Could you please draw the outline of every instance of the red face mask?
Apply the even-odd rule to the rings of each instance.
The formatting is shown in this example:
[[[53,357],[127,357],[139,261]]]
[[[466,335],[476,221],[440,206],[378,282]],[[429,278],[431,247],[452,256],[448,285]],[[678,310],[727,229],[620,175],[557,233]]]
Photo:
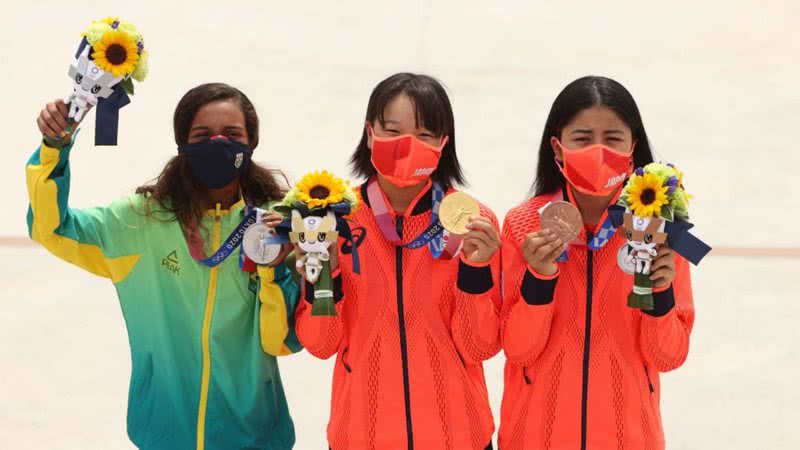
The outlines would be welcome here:
[[[442,151],[448,140],[446,136],[439,147],[432,146],[411,135],[405,135],[387,138],[376,136],[371,126],[367,126],[373,141],[371,155],[371,161],[377,172],[393,184],[399,187],[407,187],[417,185],[428,179],[438,166]]]
[[[593,145],[575,150],[568,149],[555,138],[553,142],[562,148],[563,166],[557,160],[556,163],[564,176],[573,187],[584,194],[592,196],[606,196],[612,194],[630,175],[632,168],[632,153],[621,152],[600,144]]]

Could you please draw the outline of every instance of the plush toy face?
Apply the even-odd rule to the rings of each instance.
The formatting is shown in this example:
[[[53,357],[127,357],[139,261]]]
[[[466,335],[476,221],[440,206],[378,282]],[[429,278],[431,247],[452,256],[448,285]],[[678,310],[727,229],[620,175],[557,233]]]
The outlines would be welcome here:
[[[308,253],[319,253],[324,255],[328,255],[328,247],[337,240],[338,236],[336,229],[336,218],[333,212],[329,211],[325,217],[310,216],[303,218],[297,210],[292,210],[292,231],[290,234],[290,240],[297,245],[304,251]]]
[[[657,245],[662,244],[666,241],[667,235],[664,231],[665,227],[665,223],[663,219],[657,218],[649,218],[634,216],[630,213],[624,214],[624,222],[626,233],[626,238],[629,244],[634,251],[654,251]]]
[[[91,47],[87,45],[70,66],[68,74],[73,81],[73,92],[69,99],[70,107],[69,118],[80,122],[89,105],[93,106],[97,104],[98,98],[108,98],[113,92],[113,87],[121,81],[123,77],[115,77],[111,74],[99,68],[89,57]]]

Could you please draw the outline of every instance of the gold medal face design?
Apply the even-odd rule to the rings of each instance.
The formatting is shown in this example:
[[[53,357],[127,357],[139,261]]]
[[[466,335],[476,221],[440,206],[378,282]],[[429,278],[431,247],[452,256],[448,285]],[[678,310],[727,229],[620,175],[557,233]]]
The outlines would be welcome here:
[[[467,225],[471,217],[480,216],[480,207],[478,201],[467,194],[460,192],[455,192],[448,195],[442,200],[439,210],[439,218],[444,228],[449,232],[455,235],[464,235],[468,233]]]

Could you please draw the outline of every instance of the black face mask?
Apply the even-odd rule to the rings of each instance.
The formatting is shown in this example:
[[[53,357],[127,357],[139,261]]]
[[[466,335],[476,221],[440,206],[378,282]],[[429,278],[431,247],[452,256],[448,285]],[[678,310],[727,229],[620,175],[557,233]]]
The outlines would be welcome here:
[[[206,187],[212,189],[218,189],[226,186],[246,170],[250,163],[253,150],[246,145],[220,136],[215,136],[207,140],[199,143],[187,144],[178,147],[178,152],[186,157],[193,175]]]

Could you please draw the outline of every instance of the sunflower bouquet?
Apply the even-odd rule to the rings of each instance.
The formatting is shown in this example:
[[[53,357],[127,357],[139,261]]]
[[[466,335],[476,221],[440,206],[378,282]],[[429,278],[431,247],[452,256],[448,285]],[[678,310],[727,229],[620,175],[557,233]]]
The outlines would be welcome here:
[[[82,35],[82,39],[68,73],[73,82],[73,91],[68,98],[69,108],[68,119],[72,122],[79,122],[91,107],[98,106],[98,115],[96,129],[96,145],[116,145],[118,110],[129,102],[129,96],[134,94],[133,80],[140,82],[147,77],[149,53],[145,48],[142,36],[135,25],[115,17],[109,17],[101,20],[93,21]]]
[[[652,260],[657,256],[657,246],[677,242],[676,252],[689,254],[696,264],[710,249],[698,248],[706,245],[686,232],[690,227],[688,210],[690,195],[686,193],[683,184],[683,173],[672,164],[652,163],[636,169],[623,189],[618,202],[619,207],[624,208],[620,213],[628,242],[620,251],[618,260],[620,265],[626,272],[634,275],[634,286],[628,298],[628,306],[644,310],[654,309],[653,290],[653,282],[649,279]],[[680,224],[677,228],[671,224]]]
[[[337,243],[340,233],[348,242],[352,242],[349,226],[344,219],[355,210],[358,204],[358,197],[347,182],[326,171],[308,173],[287,194],[280,205],[273,208],[291,222],[289,240],[299,247],[303,254],[297,258],[297,269],[303,272],[305,280],[314,286],[312,315],[327,316],[336,316],[329,247]]]

